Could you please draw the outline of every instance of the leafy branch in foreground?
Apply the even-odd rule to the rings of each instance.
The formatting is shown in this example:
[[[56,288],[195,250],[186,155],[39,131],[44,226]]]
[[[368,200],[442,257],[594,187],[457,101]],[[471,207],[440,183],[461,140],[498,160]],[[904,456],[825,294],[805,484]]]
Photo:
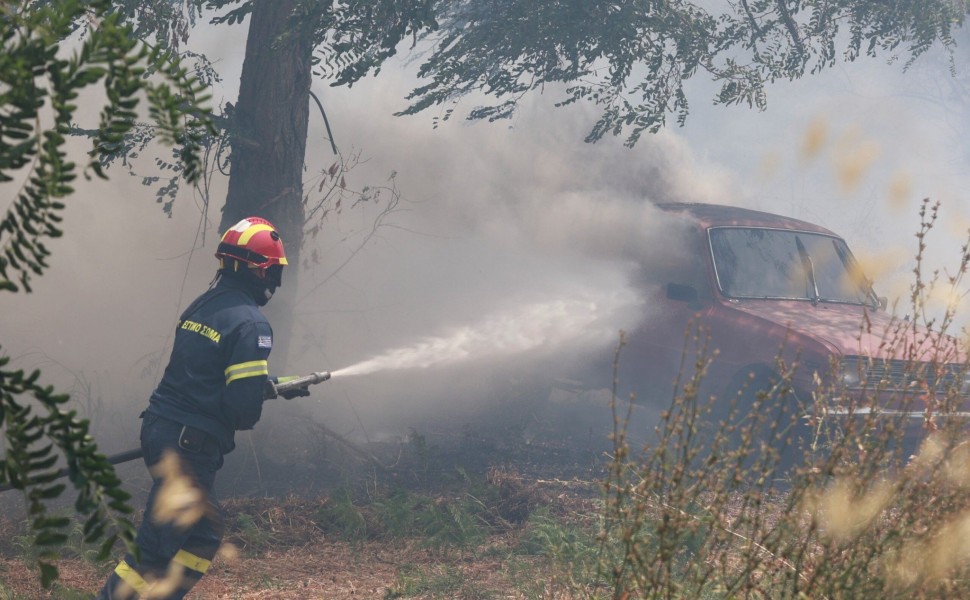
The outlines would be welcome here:
[[[46,502],[61,496],[67,486],[58,482],[59,470],[54,468],[58,461],[58,449],[66,460],[69,480],[78,492],[74,507],[78,515],[85,520],[82,531],[84,543],[100,542],[99,560],[106,558],[119,538],[129,545],[133,545],[134,529],[125,516],[133,512],[127,501],[131,496],[120,487],[120,481],[105,457],[100,454],[89,433],[89,421],[77,418],[76,411],[66,411],[61,408],[70,400],[66,394],[56,394],[52,387],[38,384],[40,372],[35,370],[28,375],[21,370],[8,370],[9,357],[0,357],[0,425],[3,429],[4,457],[0,462],[0,479],[14,488],[24,491],[30,523],[31,543],[41,550],[37,555],[43,584],[48,587],[58,576],[57,568],[50,562],[58,556],[58,548],[68,540],[69,517],[49,517]],[[47,414],[39,414],[32,405],[17,401],[18,396],[32,395]]]
[[[187,180],[194,181],[201,175],[200,139],[211,130],[203,87],[180,66],[179,62],[138,42],[105,1],[62,0],[50,2],[7,3],[0,8],[0,146],[0,183],[17,186],[16,198],[0,219],[0,292],[31,291],[30,277],[43,274],[51,253],[43,241],[62,236],[62,199],[73,193],[78,168],[63,149],[78,110],[76,102],[81,91],[97,84],[103,85],[104,101],[85,171],[105,178],[100,161],[118,147],[136,122],[141,96],[146,97],[159,140],[175,146]],[[65,407],[70,397],[40,383],[40,372],[9,369],[10,357],[0,355],[0,434],[4,453],[0,465],[0,483],[24,493],[29,515],[31,543],[36,547],[42,585],[50,586],[59,574],[53,562],[66,539],[70,518],[50,516],[46,503],[61,496],[67,485],[58,482],[57,462],[63,457],[70,482],[78,492],[73,507],[83,520],[83,542],[100,544],[100,557],[106,557],[119,538],[135,552],[128,497],[113,469],[89,434],[89,422]],[[86,24],[82,41],[69,40],[79,24]],[[64,51],[68,43],[76,47],[72,55]]]
[[[16,14],[9,8],[0,20],[0,37],[5,45],[0,60],[0,108],[0,183],[22,181],[15,201],[0,221],[0,290],[17,291],[21,285],[29,293],[31,275],[43,274],[50,252],[43,239],[60,237],[63,205],[59,200],[73,193],[72,183],[77,177],[77,165],[68,159],[63,147],[78,108],[75,102],[83,89],[102,83],[105,99],[86,170],[105,178],[99,159],[115,150],[135,124],[141,95],[146,96],[159,140],[180,147],[179,157],[185,164],[184,178],[192,182],[200,176],[199,140],[211,127],[207,111],[199,107],[208,99],[202,95],[203,89],[181,68],[177,60],[150,49],[132,37],[129,28],[118,24],[118,15],[108,13],[110,2],[81,3],[75,0],[64,0],[36,8],[29,6]],[[84,40],[70,57],[60,57],[76,22],[82,19],[98,23],[86,31]],[[150,68],[155,78],[144,77]]]

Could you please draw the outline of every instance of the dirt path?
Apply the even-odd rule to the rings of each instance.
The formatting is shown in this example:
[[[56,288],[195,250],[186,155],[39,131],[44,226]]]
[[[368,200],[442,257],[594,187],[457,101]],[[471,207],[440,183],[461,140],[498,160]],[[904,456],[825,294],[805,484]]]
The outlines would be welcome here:
[[[303,547],[264,552],[259,557],[218,557],[209,572],[190,597],[198,600],[219,599],[246,600],[257,599],[292,600],[328,599],[453,598],[522,598],[514,572],[510,574],[507,565],[500,558],[475,559],[437,556],[433,553],[404,543],[368,543],[357,545],[341,542],[316,541]],[[104,580],[108,567],[98,567],[79,559],[64,560],[59,563],[60,579],[53,590],[47,591],[41,588],[35,573],[30,572],[19,559],[0,559],[0,581],[7,590],[0,593],[2,599],[83,598],[82,591],[94,593]]]

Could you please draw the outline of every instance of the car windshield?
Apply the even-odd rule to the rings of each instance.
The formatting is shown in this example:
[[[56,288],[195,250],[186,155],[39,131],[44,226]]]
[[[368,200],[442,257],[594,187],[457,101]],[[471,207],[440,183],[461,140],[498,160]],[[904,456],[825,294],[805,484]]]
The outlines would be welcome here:
[[[804,231],[738,227],[719,227],[708,230],[718,284],[723,294],[735,298],[804,299],[814,301],[865,304],[873,304],[876,300],[869,284],[843,240],[832,236]]]

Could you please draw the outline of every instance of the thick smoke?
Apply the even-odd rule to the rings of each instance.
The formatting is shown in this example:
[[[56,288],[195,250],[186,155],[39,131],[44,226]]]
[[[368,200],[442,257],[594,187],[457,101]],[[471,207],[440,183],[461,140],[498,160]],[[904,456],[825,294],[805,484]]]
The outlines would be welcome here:
[[[314,278],[328,278],[327,265],[303,274],[302,288],[319,290],[298,305],[298,330],[321,332],[305,344],[296,340],[291,360],[303,370],[326,367],[339,373],[320,394],[340,393],[352,405],[354,428],[373,426],[377,431],[419,429],[443,417],[483,424],[490,404],[497,416],[508,417],[508,407],[492,400],[516,395],[505,383],[529,381],[543,395],[547,385],[589,362],[607,364],[621,329],[630,330],[651,312],[639,283],[630,279],[645,262],[669,262],[681,231],[678,222],[655,207],[655,203],[682,201],[728,202],[739,187],[731,174],[713,164],[698,164],[679,136],[663,132],[630,150],[613,138],[594,145],[580,143],[593,114],[583,110],[554,110],[546,96],[527,99],[514,122],[468,125],[456,120],[433,130],[426,118],[377,120],[356,112],[335,91],[328,105],[337,139],[380,142],[363,150],[374,157],[354,178],[377,180],[394,169],[406,209],[390,217],[383,232],[353,258],[353,266],[321,285]],[[409,81],[371,80],[355,93],[374,99],[374,114],[393,113]],[[324,402],[314,411],[324,420],[349,409]],[[332,246],[326,261],[337,265],[355,246]],[[354,371],[380,369],[371,374],[344,381],[338,370],[350,366]],[[334,226],[351,228],[345,221],[367,223],[367,218],[351,213]],[[405,372],[394,367],[402,364],[430,365]],[[449,361],[426,360],[440,351]]]
[[[710,106],[711,84],[692,82],[692,113],[685,128],[669,128],[629,149],[615,139],[581,143],[597,114],[589,107],[554,108],[555,93],[528,97],[514,120],[466,125],[459,117],[432,128],[432,114],[394,118],[413,82],[406,67],[393,65],[349,90],[314,86],[328,112],[336,142],[346,154],[359,151],[364,161],[347,176],[349,186],[384,185],[392,171],[403,200],[363,246],[361,242],[384,205],[367,204],[332,215],[314,243],[321,261],[302,273],[289,356],[272,357],[289,374],[338,369],[466,331],[477,343],[449,362],[332,380],[313,388],[313,397],[290,405],[267,405],[258,435],[289,452],[309,418],[366,437],[484,424],[495,416],[535,421],[537,415],[509,410],[520,389],[544,389],[549,380],[568,380],[574,367],[610,358],[620,329],[630,330],[650,314],[649,295],[636,275],[647,265],[671,261],[679,226],[654,206],[661,202],[711,202],[751,207],[814,221],[844,236],[876,276],[880,293],[905,296],[920,198],[943,200],[946,219],[937,259],[951,265],[962,234],[949,229],[964,220],[967,111],[958,112],[963,99],[921,99],[907,93],[928,81],[949,82],[946,60],[933,55],[904,76],[900,66],[868,61],[770,88],[767,112]],[[180,310],[206,287],[213,274],[218,205],[204,211],[197,196],[186,190],[168,219],[153,200],[153,190],[116,168],[110,182],[84,184],[68,206],[64,239],[54,242],[50,273],[36,280],[35,294],[3,297],[3,350],[23,368],[43,368],[48,381],[74,393],[80,408],[97,418],[99,440],[108,452],[137,444],[137,418],[167,359],[173,324]],[[234,101],[243,41],[210,36],[204,51],[236,48],[239,55],[218,57],[228,69],[214,98]],[[307,173],[333,161],[320,115],[312,114]],[[598,306],[594,319],[570,329],[549,316],[591,316],[581,307]],[[214,181],[213,200],[223,201],[225,181]],[[244,27],[219,34],[245,35]]]

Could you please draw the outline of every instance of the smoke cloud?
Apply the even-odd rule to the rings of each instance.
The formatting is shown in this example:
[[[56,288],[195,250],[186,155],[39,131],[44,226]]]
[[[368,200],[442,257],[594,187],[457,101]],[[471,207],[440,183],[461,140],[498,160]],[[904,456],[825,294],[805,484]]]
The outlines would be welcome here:
[[[767,112],[711,106],[712,83],[691,83],[693,109],[686,126],[644,137],[632,150],[616,139],[582,143],[597,114],[590,106],[553,107],[555,91],[526,98],[514,120],[468,124],[458,116],[433,128],[433,114],[394,118],[413,82],[408,65],[391,65],[349,90],[315,85],[330,118],[336,143],[347,154],[360,151],[362,161],[347,177],[350,187],[386,185],[392,173],[403,201],[373,229],[383,204],[367,203],[332,215],[313,243],[322,258],[301,274],[288,356],[273,356],[274,366],[293,374],[357,367],[358,377],[338,377],[313,389],[313,398],[266,406],[262,435],[283,444],[309,417],[341,431],[370,437],[511,418],[530,420],[530,413],[509,411],[509,387],[567,379],[575,365],[610,360],[621,329],[631,330],[652,311],[634,274],[653,261],[667,261],[680,225],[654,206],[663,202],[710,202],[756,208],[817,222],[844,236],[875,278],[879,293],[904,298],[912,262],[919,201],[923,196],[943,201],[946,218],[933,259],[951,265],[965,229],[968,114],[961,98],[932,96],[928,82],[966,81],[962,63],[954,80],[944,57],[932,54],[904,75],[900,66],[867,61],[770,88]],[[52,266],[31,295],[5,296],[0,317],[4,350],[23,368],[43,368],[46,380],[72,393],[83,409],[97,415],[101,445],[111,453],[137,444],[137,419],[167,360],[173,324],[180,311],[207,286],[213,274],[218,206],[203,207],[198,194],[185,190],[168,219],[153,199],[153,190],[115,168],[110,182],[88,182],[68,204],[64,238],[53,243]],[[241,28],[220,29],[198,49],[221,61],[225,80],[214,98],[234,101],[244,45]],[[306,171],[323,168],[333,160],[320,115],[312,112]],[[211,198],[218,204],[225,199],[225,181],[215,180]],[[602,396],[588,401],[602,409]]]

